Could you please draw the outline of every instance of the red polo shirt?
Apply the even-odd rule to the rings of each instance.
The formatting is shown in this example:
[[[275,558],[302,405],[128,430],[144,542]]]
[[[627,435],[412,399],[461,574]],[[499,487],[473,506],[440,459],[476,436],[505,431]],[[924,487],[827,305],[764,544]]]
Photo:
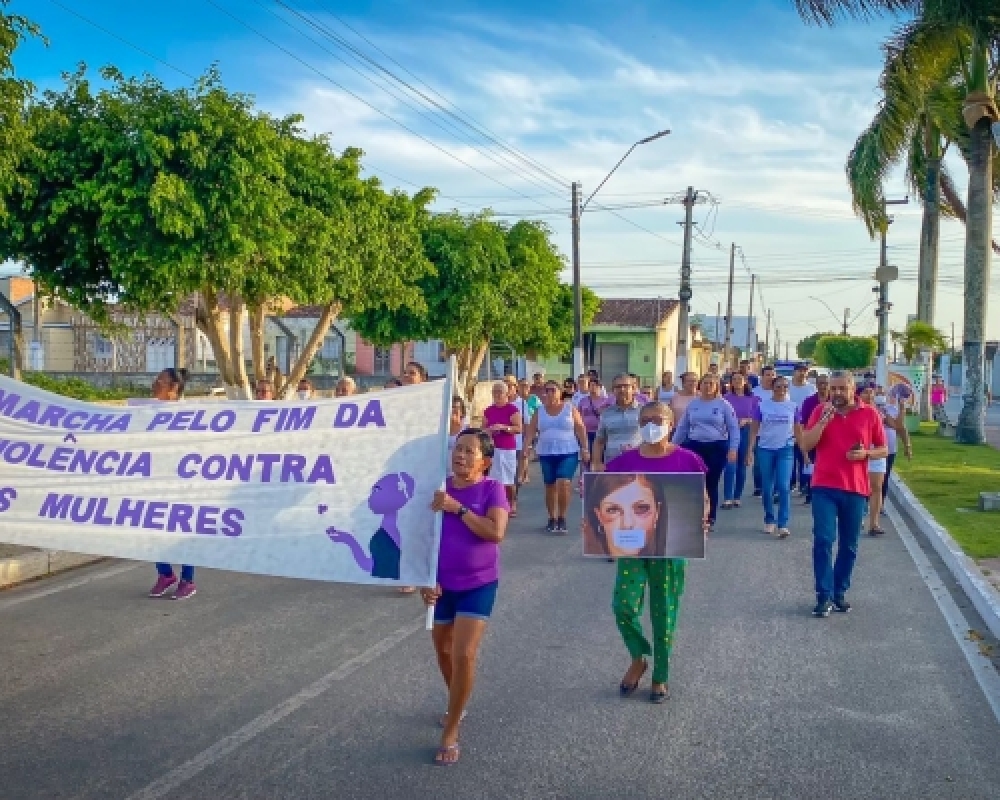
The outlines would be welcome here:
[[[848,461],[847,452],[860,442],[865,450],[875,447],[884,447],[887,443],[884,427],[876,409],[866,405],[857,405],[845,415],[835,413],[825,428],[815,449],[815,465],[811,485],[815,487],[838,489],[867,496],[871,493],[867,461]],[[807,430],[815,426],[823,414],[823,405],[812,411],[806,426]]]

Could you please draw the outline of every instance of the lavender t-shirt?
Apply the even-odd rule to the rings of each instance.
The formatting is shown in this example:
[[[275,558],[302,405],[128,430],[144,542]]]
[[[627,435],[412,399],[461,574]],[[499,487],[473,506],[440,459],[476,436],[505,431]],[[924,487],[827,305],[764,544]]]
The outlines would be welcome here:
[[[497,543],[489,542],[475,535],[457,515],[444,512],[442,526],[438,565],[438,582],[444,590],[465,591],[481,587],[499,579],[499,547]],[[449,495],[478,516],[485,516],[490,509],[496,507],[509,510],[504,486],[496,480],[486,477],[480,482],[464,488],[454,487],[452,478],[448,479],[447,490]]]
[[[692,451],[679,447],[668,455],[659,457],[651,457],[643,456],[638,448],[626,451],[609,462],[604,469],[608,472],[623,473],[689,473],[696,472],[707,473],[707,468],[701,457]]]

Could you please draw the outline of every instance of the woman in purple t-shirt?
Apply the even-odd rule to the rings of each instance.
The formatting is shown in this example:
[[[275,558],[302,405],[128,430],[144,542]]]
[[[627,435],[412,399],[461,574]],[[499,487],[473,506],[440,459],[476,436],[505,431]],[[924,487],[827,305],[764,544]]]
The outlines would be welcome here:
[[[632,661],[620,685],[620,694],[625,698],[635,692],[648,667],[645,656],[653,654],[653,669],[650,702],[663,704],[668,696],[669,659],[679,612],[680,599],[684,588],[685,564],[684,559],[624,557],[617,559],[617,575],[613,598],[613,606],[616,622]],[[605,469],[606,473],[707,473],[707,468],[700,456],[668,441],[674,417],[667,404],[652,402],[641,408],[639,423],[642,442],[638,449],[629,450],[608,462]],[[652,646],[643,634],[641,619],[644,595],[648,587],[653,638]],[[706,532],[709,512],[707,492],[704,497]]]
[[[448,709],[442,721],[443,734],[433,763],[444,766],[457,763],[460,753],[458,740],[459,728],[473,687],[478,650],[495,602],[499,576],[499,544],[505,536],[509,510],[503,484],[487,476],[494,451],[493,439],[488,432],[468,428],[457,437],[452,456],[452,476],[447,479],[446,490],[435,493],[432,509],[443,513],[436,588],[422,590],[424,603],[434,606],[434,626],[432,637],[440,669],[449,693]]]
[[[493,404],[484,410],[484,427],[493,437],[494,451],[489,476],[501,482],[505,488],[511,516],[516,517],[517,437],[523,431],[523,420],[518,407],[509,400],[509,392],[506,384],[497,381],[492,388]]]

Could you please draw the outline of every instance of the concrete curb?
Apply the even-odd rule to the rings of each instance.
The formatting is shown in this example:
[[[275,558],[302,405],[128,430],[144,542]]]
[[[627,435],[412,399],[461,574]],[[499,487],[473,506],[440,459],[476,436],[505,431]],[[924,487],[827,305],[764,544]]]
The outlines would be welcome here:
[[[32,580],[74,568],[105,560],[105,557],[60,551],[39,550],[7,558],[0,559],[0,589],[7,588]]]
[[[891,477],[892,497],[900,507],[910,515],[916,525],[948,567],[993,634],[1000,639],[1000,592],[988,581],[975,561],[964,553],[961,548],[945,529],[937,522],[894,472]]]

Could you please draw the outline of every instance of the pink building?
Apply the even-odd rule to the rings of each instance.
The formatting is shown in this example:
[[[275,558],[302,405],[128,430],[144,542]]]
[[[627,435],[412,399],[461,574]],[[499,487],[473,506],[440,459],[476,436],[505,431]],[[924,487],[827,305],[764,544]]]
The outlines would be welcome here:
[[[358,337],[356,343],[355,366],[357,376],[399,376],[402,372],[403,367],[407,361],[413,360],[414,343],[396,344],[388,348],[377,347]]]

